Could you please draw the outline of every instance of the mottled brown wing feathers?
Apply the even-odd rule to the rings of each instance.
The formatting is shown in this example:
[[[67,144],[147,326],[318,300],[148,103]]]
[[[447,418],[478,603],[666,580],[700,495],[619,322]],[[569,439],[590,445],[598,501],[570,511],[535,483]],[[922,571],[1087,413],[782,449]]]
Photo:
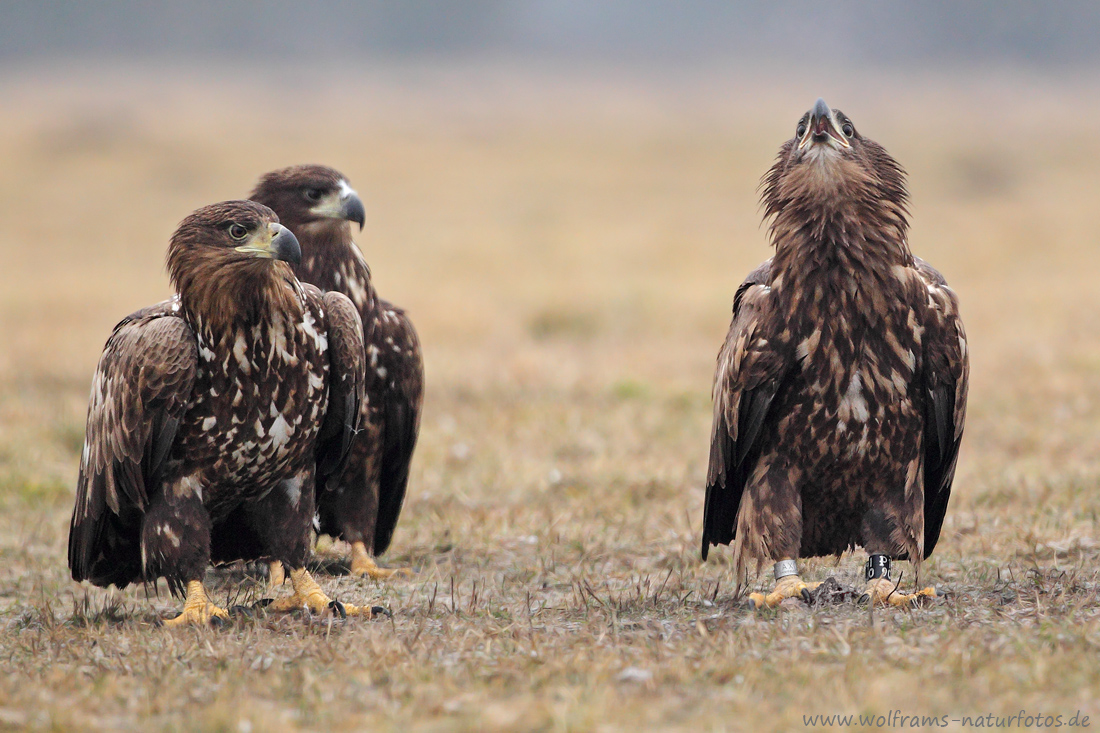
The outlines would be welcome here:
[[[380,319],[370,338],[377,349],[379,363],[385,371],[367,368],[368,392],[372,395],[381,395],[383,420],[378,512],[372,551],[377,555],[386,551],[392,539],[406,493],[411,462],[418,436],[423,395],[424,374],[420,346],[415,330],[404,312],[386,301],[379,301],[379,311],[388,315]]]
[[[359,429],[363,403],[367,398],[365,392],[363,329],[360,315],[350,299],[338,292],[329,292],[322,295],[326,321],[330,363],[330,383],[328,404],[318,441],[318,470],[322,478],[330,476],[344,467],[354,435]],[[319,290],[309,285],[302,285],[313,297],[322,297]]]
[[[140,562],[135,543],[124,538],[137,534],[121,531],[128,525],[139,521],[177,431],[178,421],[191,396],[197,363],[197,344],[191,329],[174,311],[171,301],[132,314],[117,325],[106,345],[94,376],[69,541],[69,564],[74,579],[104,585],[136,575],[127,569]]]
[[[914,258],[916,268],[925,283],[929,297],[924,339],[924,368],[921,376],[924,400],[924,522],[925,532],[923,552],[926,558],[931,555],[937,543],[950,496],[964,425],[969,373],[967,340],[959,314],[957,297],[939,272],[919,258]]]
[[[718,359],[713,391],[714,410],[711,447],[704,510],[704,521],[701,552],[705,561],[711,545],[730,543],[734,539],[735,524],[742,493],[758,453],[759,439],[772,401],[790,365],[789,357],[778,349],[775,337],[781,329],[769,307],[770,259],[756,269],[740,286],[734,300],[732,324]]]

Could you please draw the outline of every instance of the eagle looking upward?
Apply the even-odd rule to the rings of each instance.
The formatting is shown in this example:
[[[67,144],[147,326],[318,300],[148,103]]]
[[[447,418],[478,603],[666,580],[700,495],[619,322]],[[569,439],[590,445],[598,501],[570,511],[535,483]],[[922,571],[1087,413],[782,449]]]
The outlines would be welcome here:
[[[315,482],[341,468],[359,419],[364,373],[361,327],[357,311],[346,297],[298,283],[288,264],[300,260],[299,242],[270,209],[250,201],[230,201],[201,208],[185,218],[171,239],[166,262],[177,296],[132,314],[117,325],[107,343],[94,377],[69,540],[69,564],[74,580],[118,586],[165,577],[174,596],[187,593],[183,612],[168,625],[201,624],[228,615],[206,596],[201,580],[210,562],[274,557],[290,567],[294,594],[274,602],[268,610],[283,611],[305,606],[317,613],[327,607],[356,616],[374,610],[330,602],[304,567],[311,550]]]
[[[718,359],[713,391],[714,415],[703,524],[702,556],[705,561],[710,545],[732,543],[738,583],[744,583],[748,560],[773,560],[776,586],[770,594],[751,593],[752,606],[773,606],[788,597],[807,596],[811,587],[798,576],[796,558],[840,553],[858,544],[868,552],[866,600],[900,606],[936,593],[931,587],[912,594],[896,593],[889,579],[890,559],[909,559],[917,571],[936,546],[949,497],[963,428],[968,384],[967,344],[955,294],[936,270],[910,253],[907,240],[907,195],[903,170],[883,147],[860,135],[848,117],[820,101],[798,121],[795,138],[785,143],[762,183],[762,199],[775,255],[750,274],[737,290],[729,333]]]
[[[262,177],[249,197],[272,208],[300,240],[303,256],[295,271],[300,279],[324,290],[342,292],[353,301],[362,318],[368,400],[363,404],[362,425],[352,444],[346,467],[319,486],[317,501],[320,531],[352,544],[351,574],[382,579],[407,570],[380,569],[371,557],[382,554],[389,546],[404,500],[413,452],[417,441],[423,394],[423,364],[419,342],[412,323],[401,309],[380,298],[372,285],[370,268],[352,238],[350,222],[364,225],[365,213],[362,202],[341,172],[319,165],[299,165],[271,172]],[[271,577],[273,584],[280,581],[281,568],[273,563]]]

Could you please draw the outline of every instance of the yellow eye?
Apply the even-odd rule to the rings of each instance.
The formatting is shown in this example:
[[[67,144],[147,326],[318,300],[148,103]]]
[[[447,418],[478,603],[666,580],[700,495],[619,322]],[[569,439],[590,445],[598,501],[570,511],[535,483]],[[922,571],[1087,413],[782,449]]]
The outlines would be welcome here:
[[[247,228],[242,225],[234,223],[229,228],[229,232],[231,237],[236,240],[242,240],[246,238],[248,234]]]

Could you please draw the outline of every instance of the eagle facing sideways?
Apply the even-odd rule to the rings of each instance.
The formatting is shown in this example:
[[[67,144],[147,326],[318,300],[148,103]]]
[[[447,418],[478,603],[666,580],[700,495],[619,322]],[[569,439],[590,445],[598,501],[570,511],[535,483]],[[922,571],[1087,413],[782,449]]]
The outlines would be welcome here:
[[[881,146],[861,136],[848,117],[819,100],[798,122],[795,138],[785,143],[762,183],[762,199],[775,255],[750,274],[737,290],[729,333],[718,358],[713,394],[714,417],[704,512],[702,556],[705,561],[710,545],[731,543],[739,583],[745,582],[748,560],[773,560],[776,584],[771,594],[750,594],[752,606],[773,606],[788,597],[807,596],[812,587],[798,576],[796,558],[840,553],[858,544],[868,552],[865,599],[902,607],[936,593],[933,588],[898,594],[889,579],[890,559],[909,559],[917,571],[936,546],[949,497],[963,428],[968,384],[968,352],[956,296],[936,270],[910,253],[907,240],[907,194],[903,169]]]
[[[423,363],[419,342],[412,324],[402,310],[379,297],[372,283],[370,268],[352,238],[350,223],[365,224],[364,204],[342,174],[328,167],[304,164],[271,172],[261,178],[249,198],[272,208],[298,238],[304,255],[295,272],[300,279],[327,291],[341,292],[351,299],[361,315],[365,347],[367,400],[363,404],[362,427],[353,441],[345,468],[318,486],[317,503],[320,531],[348,542],[352,550],[350,570],[353,575],[382,579],[407,570],[380,569],[371,557],[382,554],[389,547],[405,496],[411,462],[418,436],[423,394]],[[274,563],[271,569],[271,582],[278,583],[282,570]]]
[[[363,400],[364,365],[360,318],[347,297],[298,283],[288,263],[300,261],[298,240],[268,208],[250,201],[229,201],[201,208],[185,218],[171,239],[166,262],[176,297],[132,314],[117,325],[107,343],[94,377],[67,555],[73,578],[104,586],[166,578],[173,595],[187,594],[182,613],[168,625],[201,624],[228,615],[205,595],[202,579],[209,562],[276,558],[290,567],[294,593],[269,605],[269,610],[284,611],[305,606],[317,613],[328,607],[354,615],[373,613],[373,609],[341,605],[328,599],[304,567],[311,551],[315,482],[342,468]]]

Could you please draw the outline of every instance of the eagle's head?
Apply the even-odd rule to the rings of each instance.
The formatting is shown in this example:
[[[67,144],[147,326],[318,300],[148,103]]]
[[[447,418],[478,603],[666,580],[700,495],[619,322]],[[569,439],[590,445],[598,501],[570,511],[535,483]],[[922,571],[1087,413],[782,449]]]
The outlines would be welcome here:
[[[349,222],[358,223],[361,230],[365,222],[365,210],[362,201],[342,174],[331,168],[318,165],[298,165],[271,172],[262,177],[249,197],[278,212],[281,220],[290,228],[300,233],[311,233],[330,229],[342,233],[348,233]]]
[[[301,250],[297,239],[291,230],[279,223],[279,217],[268,206],[244,200],[217,203],[196,210],[182,221],[170,241],[167,256],[167,269],[173,285],[186,302],[210,301],[211,307],[223,307],[227,299],[240,301],[264,294],[268,287],[279,288],[280,284],[295,280],[288,264],[298,264],[301,259]]]
[[[800,118],[795,128],[795,136],[781,147],[777,160],[762,181],[762,199],[767,216],[778,215],[792,207],[799,209],[799,215],[821,220],[836,214],[860,215],[853,207],[863,206],[882,207],[904,217],[907,196],[904,171],[882,146],[861,135],[850,118],[839,110],[830,108],[823,99],[818,99],[814,106]]]

